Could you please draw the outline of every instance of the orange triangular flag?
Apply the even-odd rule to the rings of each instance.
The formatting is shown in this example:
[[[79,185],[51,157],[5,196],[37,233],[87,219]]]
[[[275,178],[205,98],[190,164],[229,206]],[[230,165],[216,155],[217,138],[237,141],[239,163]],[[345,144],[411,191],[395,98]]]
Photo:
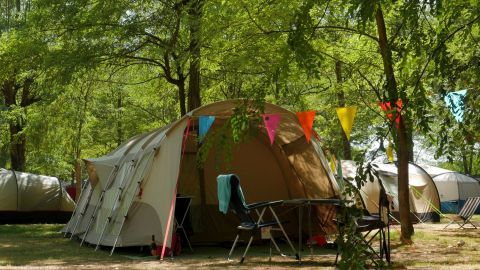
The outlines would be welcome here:
[[[312,110],[311,111],[299,112],[296,113],[301,126],[302,126],[307,142],[310,143],[310,139],[312,131],[314,118],[315,118],[316,111]]]
[[[355,106],[351,106],[347,107],[335,108],[340,121],[342,127],[348,140],[350,140],[350,136],[352,129],[357,109],[357,107]]]

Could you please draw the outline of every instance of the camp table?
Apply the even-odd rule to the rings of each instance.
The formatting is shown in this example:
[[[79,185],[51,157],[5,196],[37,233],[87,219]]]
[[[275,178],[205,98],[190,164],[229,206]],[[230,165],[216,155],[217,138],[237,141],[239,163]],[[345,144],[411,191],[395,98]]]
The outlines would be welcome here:
[[[185,196],[181,195],[183,196],[177,196],[176,198],[175,217],[176,227],[176,231],[181,230],[183,233],[190,249],[193,253],[193,249],[189,240],[188,237],[187,233],[184,227],[184,223],[189,212],[193,197],[191,196]],[[173,253],[172,251],[172,255],[173,257]]]
[[[282,205],[288,206],[292,206],[298,208],[298,213],[299,235],[298,246],[299,262],[301,263],[302,239],[302,230],[303,208],[307,206],[308,216],[308,220],[309,240],[312,236],[311,225],[311,205],[331,205],[340,206],[341,200],[337,199],[316,199],[298,198],[296,199],[284,200]],[[310,245],[311,254],[314,254],[311,245]]]

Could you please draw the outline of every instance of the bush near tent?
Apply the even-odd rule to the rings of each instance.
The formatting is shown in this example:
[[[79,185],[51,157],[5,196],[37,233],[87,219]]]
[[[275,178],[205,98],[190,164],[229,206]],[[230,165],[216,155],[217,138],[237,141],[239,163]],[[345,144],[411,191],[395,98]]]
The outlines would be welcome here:
[[[176,185],[178,178],[178,194],[193,197],[191,212],[193,235],[189,238],[193,242],[213,242],[232,241],[239,221],[231,213],[225,216],[218,211],[216,176],[220,174],[234,173],[240,176],[242,186],[248,203],[265,201],[300,198],[339,198],[337,185],[316,137],[308,144],[295,114],[276,105],[265,104],[264,113],[282,115],[276,134],[275,143],[271,145],[264,127],[254,120],[249,124],[256,134],[237,145],[232,145],[231,162],[225,162],[219,147],[222,136],[217,136],[235,110],[245,100],[232,100],[214,103],[198,108],[170,125],[132,138],[106,156],[85,160],[90,184],[82,194],[75,213],[64,231],[76,235],[89,243],[111,246],[133,246],[150,244],[152,234],[157,239],[163,239],[168,225],[167,248],[170,244],[173,221],[169,219],[173,210]],[[318,206],[312,210],[313,230],[316,235],[335,232],[334,218],[336,209],[332,206]],[[197,137],[199,116],[215,116],[215,121],[202,143],[211,143],[212,147],[206,156],[202,169],[197,166],[200,143]],[[284,215],[292,221],[286,229],[293,234],[297,234],[295,210]]]
[[[421,165],[431,176],[437,187],[439,193],[441,205],[441,211],[444,213],[458,213],[465,203],[468,197],[480,197],[480,182],[474,178],[461,173],[427,165]],[[477,209],[476,213],[480,215],[480,209]]]
[[[46,176],[8,170],[0,169],[0,223],[29,223],[40,222],[65,223],[70,217],[75,207],[75,203],[66,192],[57,178]]]
[[[440,207],[440,201],[437,189],[431,177],[420,167],[414,164],[409,164],[410,209],[412,214],[412,218],[413,222],[426,221],[439,221],[440,217],[437,211]],[[385,164],[373,163],[372,168],[375,172],[373,181],[367,180],[361,188],[359,192],[365,207],[372,214],[378,214],[378,203],[379,199],[380,185],[383,185],[388,194],[393,196],[393,203],[391,207],[391,211],[394,216],[399,216],[398,189],[397,165],[393,164]],[[356,174],[356,166],[354,162],[350,161],[342,161],[342,169],[345,179],[354,178]]]

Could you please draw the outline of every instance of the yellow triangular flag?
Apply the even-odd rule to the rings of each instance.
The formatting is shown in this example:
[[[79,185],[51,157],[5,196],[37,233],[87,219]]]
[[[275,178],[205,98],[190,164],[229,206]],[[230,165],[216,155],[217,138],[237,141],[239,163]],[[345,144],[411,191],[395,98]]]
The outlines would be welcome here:
[[[342,127],[345,133],[348,140],[350,140],[350,135],[352,130],[354,119],[356,114],[357,108],[356,106],[348,106],[350,107],[345,107],[337,108],[336,111],[340,121]]]
[[[391,141],[389,141],[388,148],[387,146],[386,152],[389,162],[393,163],[394,159],[393,151],[394,149],[393,145]]]

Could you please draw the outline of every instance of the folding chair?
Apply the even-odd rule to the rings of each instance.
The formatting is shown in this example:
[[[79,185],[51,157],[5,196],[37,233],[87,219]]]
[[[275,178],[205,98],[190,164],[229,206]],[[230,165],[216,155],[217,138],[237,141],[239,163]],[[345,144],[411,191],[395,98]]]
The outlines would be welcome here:
[[[250,247],[256,233],[266,229],[270,236],[270,259],[271,261],[272,248],[272,244],[279,253],[283,255],[271,232],[274,231],[281,231],[291,248],[297,260],[299,259],[299,256],[283,227],[281,222],[278,217],[273,208],[275,206],[281,205],[284,201],[271,201],[255,203],[248,205],[245,202],[242,190],[239,183],[239,179],[237,175],[232,174],[228,175],[219,175],[217,178],[217,182],[219,190],[219,205],[221,209],[226,198],[222,198],[220,189],[230,188],[230,197],[228,201],[228,207],[236,215],[240,222],[237,228],[238,231],[228,256],[229,261],[242,232],[248,232],[250,236],[247,245],[239,263],[243,263],[246,255]],[[263,221],[264,214],[268,208],[274,218],[272,221]],[[258,218],[255,222],[254,218],[249,213],[253,210],[257,213]]]
[[[449,225],[453,224],[451,223],[457,223],[462,229],[468,223],[470,223],[475,229],[477,228],[470,220],[473,215],[476,211],[480,204],[480,197],[468,197],[466,201],[459,213],[451,218],[451,222],[444,227],[445,230]]]
[[[380,186],[379,203],[379,213],[372,215],[365,210],[364,215],[356,220],[355,225],[356,223],[355,233],[361,236],[360,239],[367,247],[366,251],[370,257],[371,260],[378,268],[379,264],[377,260],[383,261],[384,257],[388,264],[391,262],[390,257],[390,200],[383,186]],[[378,251],[374,248],[373,243],[377,236],[379,240],[379,249]],[[335,263],[337,263],[340,251],[338,251]]]

